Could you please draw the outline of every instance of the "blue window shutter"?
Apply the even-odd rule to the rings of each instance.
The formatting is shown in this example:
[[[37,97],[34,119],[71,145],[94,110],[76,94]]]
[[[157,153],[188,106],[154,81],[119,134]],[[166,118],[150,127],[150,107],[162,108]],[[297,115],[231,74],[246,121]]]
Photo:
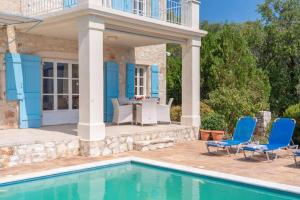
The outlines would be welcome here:
[[[63,3],[64,8],[69,8],[78,4],[78,0],[64,0]]]
[[[129,63],[127,63],[126,66],[126,97],[131,98],[135,97],[134,96],[134,87],[135,71],[135,64]]]
[[[151,66],[151,97],[159,98],[159,67],[155,64]]]
[[[151,17],[154,18],[159,19],[159,0],[151,0]]]
[[[119,94],[119,66],[117,63],[113,62],[105,62],[104,65],[104,76],[105,74],[104,81],[105,79],[104,88],[105,86],[104,95],[104,121],[107,122],[111,122],[113,117],[113,107],[111,99],[114,98],[118,98]]]
[[[6,96],[7,100],[19,100],[24,98],[23,83],[23,79],[21,62],[21,58],[20,54],[12,53],[7,53],[5,54],[6,74]]]
[[[20,128],[37,128],[41,126],[41,60],[39,56],[31,55],[21,55],[22,69],[24,98],[20,102],[19,107],[20,105]]]
[[[112,8],[114,9],[123,11],[124,9],[124,0],[112,0]]]

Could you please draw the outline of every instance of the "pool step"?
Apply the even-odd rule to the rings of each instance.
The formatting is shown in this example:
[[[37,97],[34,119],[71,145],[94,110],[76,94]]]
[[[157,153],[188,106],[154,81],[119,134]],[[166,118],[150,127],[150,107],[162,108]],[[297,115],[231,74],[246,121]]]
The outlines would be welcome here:
[[[166,148],[174,145],[175,140],[172,138],[162,138],[158,139],[149,140],[139,141],[135,141],[133,144],[133,149],[139,151],[146,151],[160,149],[162,148]]]

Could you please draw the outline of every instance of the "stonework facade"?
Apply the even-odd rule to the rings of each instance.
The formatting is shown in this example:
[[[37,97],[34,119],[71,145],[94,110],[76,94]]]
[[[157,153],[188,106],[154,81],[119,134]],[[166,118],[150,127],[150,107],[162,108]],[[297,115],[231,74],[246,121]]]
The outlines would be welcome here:
[[[31,142],[23,143],[19,141],[11,144],[0,145],[0,169],[25,164],[31,164],[61,158],[73,157],[78,155],[95,157],[96,156],[104,156],[133,150],[142,151],[152,150],[156,149],[169,147],[176,143],[180,143],[184,142],[197,140],[199,135],[197,128],[187,127],[181,126],[183,127],[170,128],[163,130],[153,130],[141,133],[116,135],[107,137],[103,140],[99,141],[84,141],[75,136],[62,138],[53,140],[54,139],[44,140],[45,141],[35,140]]]
[[[135,63],[138,64],[149,66],[152,64],[156,64],[158,65],[160,69],[160,73],[159,77],[160,81],[159,86],[159,95],[162,103],[166,103],[166,75],[167,71],[166,64],[166,45],[154,45],[150,46],[144,47],[139,47],[135,48]],[[150,67],[148,70],[147,86],[148,84],[148,94],[146,95],[150,96],[150,92],[149,87],[150,89],[150,79],[151,81],[150,74]]]
[[[168,147],[172,145],[172,143],[179,143],[189,141],[197,140],[199,135],[198,129],[190,127],[180,127],[182,128],[177,128],[173,130],[163,131],[156,131],[158,132],[152,131],[147,133],[139,134],[114,136],[112,137],[107,137],[103,140],[99,141],[88,141],[80,140],[80,154],[83,156],[93,156],[91,157],[99,156],[103,156],[134,150],[149,150]],[[140,144],[142,142],[144,143],[149,141],[149,145],[144,148],[138,149],[134,149],[135,144],[138,143]],[[152,144],[151,141],[157,141]]]
[[[21,12],[21,0],[0,0],[0,11],[2,12],[6,12],[20,14]]]
[[[8,102],[0,101],[0,129],[18,128],[18,118],[19,120],[18,113],[18,107],[17,102]]]
[[[272,119],[271,112],[269,111],[260,111],[260,112],[256,114],[257,119],[256,134],[256,135],[265,136],[266,136],[269,126],[269,123],[270,125]]]
[[[0,30],[0,102],[0,106],[10,114],[8,115],[0,112],[0,128],[15,128],[18,123],[18,106],[17,102],[7,102],[5,95],[5,69],[4,56],[5,52],[15,52],[23,54],[28,54],[39,55],[42,59],[69,60],[78,61],[78,46],[77,41],[50,37],[25,33],[15,32],[13,27],[8,27],[10,28]],[[141,65],[147,66],[147,96],[150,96],[150,82],[151,78],[150,67],[153,64],[158,64],[160,68],[160,92],[161,102],[164,103],[166,98],[166,44],[143,47],[132,48],[130,47],[106,45],[104,43],[104,61],[116,61],[119,65],[119,96],[125,96],[126,80],[126,63],[135,63]],[[9,119],[5,118],[9,115]]]
[[[19,144],[7,146],[0,146],[0,169],[2,168],[11,167],[24,164],[31,164],[59,158],[73,157],[79,155],[79,139],[56,141],[50,141],[42,143],[23,144]]]

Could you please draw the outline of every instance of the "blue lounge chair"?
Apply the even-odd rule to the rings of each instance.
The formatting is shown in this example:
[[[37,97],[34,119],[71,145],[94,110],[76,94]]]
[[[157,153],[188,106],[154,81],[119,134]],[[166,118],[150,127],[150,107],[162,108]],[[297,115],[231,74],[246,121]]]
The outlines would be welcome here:
[[[295,152],[294,157],[295,163],[297,166],[297,157],[300,157],[300,148],[299,150]]]
[[[275,154],[275,158],[273,159],[277,159],[277,154],[275,153],[276,151],[281,149],[286,148],[290,145],[295,127],[296,123],[294,119],[286,118],[278,118],[273,122],[272,127],[269,138],[269,143],[260,145],[252,144],[247,145],[242,148],[245,158],[247,158],[246,151],[251,151],[252,153],[251,157],[253,156],[255,152],[262,153],[266,154],[268,160],[270,160],[269,154]]]
[[[257,119],[252,117],[247,116],[245,117],[241,117],[238,121],[234,132],[233,137],[231,140],[213,141],[209,141],[206,143],[208,152],[211,153],[210,148],[211,147],[216,147],[218,152],[219,147],[220,148],[226,148],[228,154],[230,155],[230,153],[229,149],[233,147],[237,147],[236,155],[238,153],[241,147],[241,145],[248,144],[250,141],[255,130]]]

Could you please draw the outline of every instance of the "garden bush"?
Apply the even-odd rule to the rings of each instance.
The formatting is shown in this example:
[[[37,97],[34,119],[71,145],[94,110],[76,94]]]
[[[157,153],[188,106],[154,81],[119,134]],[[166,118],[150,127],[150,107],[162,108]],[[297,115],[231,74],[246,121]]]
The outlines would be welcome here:
[[[213,110],[222,115],[225,116],[226,123],[229,125],[229,131],[233,130],[238,119],[239,118],[246,115],[253,116],[259,111],[264,109],[268,105],[262,101],[258,101],[254,103],[250,94],[249,90],[248,93],[244,90],[233,89],[229,88],[220,88],[210,93],[210,99],[206,100],[207,104],[211,106]]]
[[[207,104],[203,102],[200,102],[200,108],[201,116],[203,116],[210,113],[214,112],[214,110]]]
[[[201,121],[201,128],[207,130],[226,130],[227,126],[224,116],[214,112],[213,112],[206,114],[202,116]]]
[[[171,116],[171,121],[180,122],[181,118],[181,115],[182,111],[181,106],[177,105],[178,106],[173,106],[172,105],[170,114]]]
[[[296,126],[294,134],[293,141],[298,144],[300,144],[300,102],[297,104],[293,105],[289,107],[285,110],[284,115],[285,117],[289,117],[295,119],[296,121]]]
[[[176,106],[172,106],[171,109],[171,120],[176,122],[180,122],[181,118],[182,111],[181,106],[177,105]],[[203,102],[200,102],[200,108],[201,116],[206,115],[206,114],[214,112],[212,108],[210,106]]]

